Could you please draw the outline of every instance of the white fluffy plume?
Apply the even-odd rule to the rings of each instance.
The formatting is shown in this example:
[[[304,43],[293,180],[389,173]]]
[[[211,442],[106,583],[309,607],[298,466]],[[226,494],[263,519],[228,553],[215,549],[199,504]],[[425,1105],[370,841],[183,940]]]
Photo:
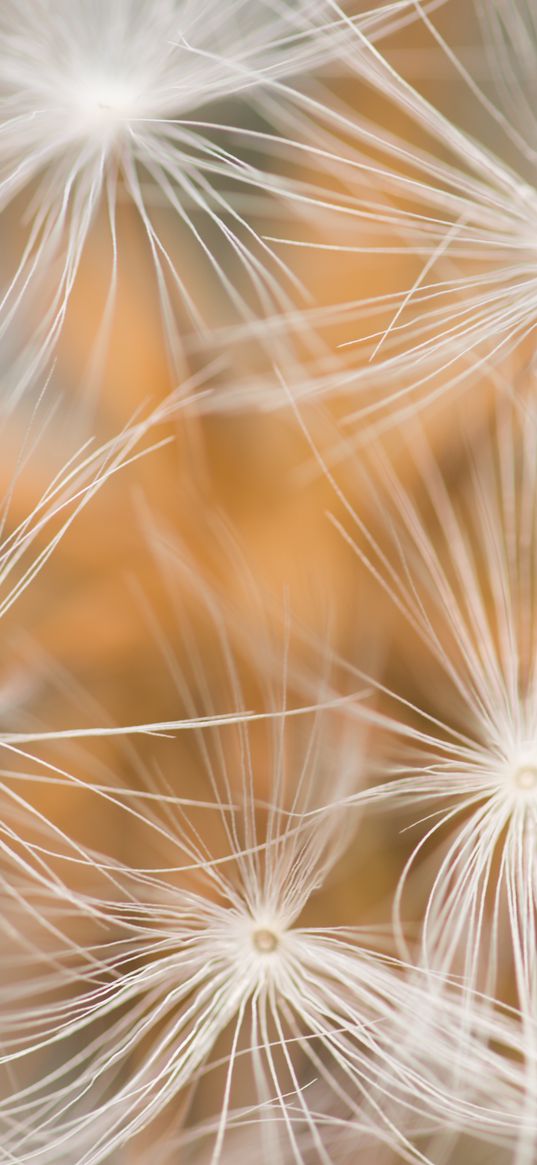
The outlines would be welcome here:
[[[15,329],[25,335],[28,319],[40,313],[35,333],[16,359],[12,390],[14,401],[42,373],[54,355],[85,249],[97,217],[107,238],[110,276],[99,336],[102,344],[111,325],[121,261],[117,216],[120,202],[133,206],[154,265],[155,286],[174,370],[181,366],[179,331],[192,329],[205,335],[208,323],[200,287],[200,272],[217,293],[204,299],[228,301],[219,322],[233,317],[250,322],[305,301],[292,271],[264,238],[267,219],[283,200],[288,213],[317,214],[330,196],[298,173],[317,141],[316,105],[323,109],[322,85],[315,101],[301,90],[300,77],[344,52],[349,38],[348,23],[329,0],[232,0],[224,6],[213,0],[160,0],[150,5],[134,0],[52,0],[7,0],[0,14],[0,96],[0,211],[5,215],[11,206],[25,225],[20,243],[15,243],[0,302],[0,340]],[[355,20],[373,35],[379,34],[412,5],[399,1],[361,12]]]
[[[313,721],[282,719],[282,697],[272,685],[267,692],[267,708],[276,718],[255,730],[247,723],[193,730],[205,781],[212,790],[220,826],[189,816],[171,784],[151,785],[152,797],[133,792],[123,811],[139,832],[137,847],[147,857],[135,866],[87,851],[85,860],[94,891],[73,893],[63,917],[67,945],[41,957],[42,974],[13,987],[5,994],[3,1064],[21,1079],[0,1106],[3,1152],[25,1162],[71,1162],[75,1152],[80,1165],[96,1165],[135,1138],[185,1116],[207,1079],[220,1077],[220,1105],[211,1118],[184,1130],[177,1143],[211,1142],[210,1161],[220,1162],[233,1129],[256,1122],[262,1159],[328,1162],[343,1119],[361,1135],[390,1146],[404,1160],[425,1162],[418,1137],[435,1127],[466,1128],[482,1138],[512,1141],[532,1118],[523,1110],[517,1027],[475,1004],[474,1024],[480,1039],[465,1036],[464,1051],[452,1038],[466,996],[389,957],[382,938],[359,927],[319,928],[306,922],[314,894],[323,888],[355,832],[356,820],[346,803],[362,780],[362,749],[354,728],[343,731],[337,710],[312,713]],[[85,953],[68,940],[69,911],[78,900],[78,910],[97,921],[99,938]],[[206,707],[210,684],[194,655],[188,685],[175,663],[174,675],[188,708],[197,690]],[[32,1064],[52,1056],[52,1066],[32,1077]],[[240,698],[240,683],[228,656],[232,692]],[[61,931],[62,906],[51,909]],[[159,862],[147,863],[151,852],[161,855]],[[333,798],[341,807],[324,807]]]

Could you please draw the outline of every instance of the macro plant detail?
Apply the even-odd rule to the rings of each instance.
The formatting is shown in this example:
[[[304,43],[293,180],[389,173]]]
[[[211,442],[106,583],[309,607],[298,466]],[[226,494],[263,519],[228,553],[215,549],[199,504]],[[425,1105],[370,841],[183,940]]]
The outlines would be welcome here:
[[[386,588],[439,670],[436,703],[429,696],[414,726],[387,720],[386,726],[404,739],[393,781],[376,792],[426,806],[424,836],[417,849],[441,839],[439,870],[432,883],[423,933],[424,957],[428,964],[449,970],[461,964],[468,982],[495,993],[507,962],[511,961],[523,1015],[534,1016],[536,977],[533,932],[535,913],[536,712],[535,645],[535,508],[534,459],[536,417],[531,398],[516,407],[510,400],[501,402],[491,420],[478,455],[467,449],[466,496],[453,500],[424,440],[419,461],[423,496],[433,509],[437,535],[433,540],[419,510],[387,464],[381,488],[398,518]],[[444,828],[448,823],[450,839],[446,848]],[[372,564],[379,548],[371,546]]]
[[[537,16],[532,0],[98,0],[5,0],[0,13],[0,418],[0,807],[0,1161],[10,1165],[205,1165],[397,1165],[534,1165],[537,1160],[537,409],[535,403],[535,79]]]
[[[3,1110],[29,1126],[27,1135],[5,1131],[4,1145],[22,1161],[47,1160],[98,1162],[145,1131],[188,1086],[189,1102],[219,1068],[224,1078],[223,1106],[212,1118],[190,1128],[184,1142],[211,1143],[210,1160],[221,1161],[230,1129],[249,1111],[259,1114],[259,1135],[265,1154],[300,1156],[300,1143],[310,1139],[314,1159],[329,1161],[321,1130],[340,1121],[415,1161],[423,1159],[409,1139],[408,1128],[471,1127],[484,1139],[516,1138],[523,1077],[507,1067],[490,1043],[501,1039],[509,1055],[521,1056],[518,1033],[506,1015],[494,1024],[476,997],[474,1018],[480,1039],[466,1037],[463,1058],[449,1036],[463,1009],[456,988],[431,989],[424,975],[384,953],[377,937],[364,929],[303,927],[299,923],[312,894],[318,893],[353,837],[344,809],[324,809],[324,756],[337,754],[339,794],[344,802],[360,777],[356,740],[346,756],[325,713],[320,713],[291,753],[301,775],[287,805],[284,787],[288,728],[268,725],[274,768],[270,807],[261,822],[250,792],[253,759],[246,760],[233,807],[234,781],[223,757],[249,755],[249,729],[235,725],[239,740],[221,749],[196,730],[210,785],[227,793],[220,811],[223,849],[214,854],[177,804],[162,812],[156,799],[152,815],[134,796],[128,808],[144,820],[144,830],[162,835],[170,855],[167,869],[133,868],[88,852],[83,859],[122,893],[111,900],[95,892],[80,901],[79,910],[94,913],[113,936],[81,957],[70,945],[51,962],[46,1006],[33,1007],[34,983],[25,982],[20,1001],[12,990],[4,1021],[4,1066],[27,1062],[48,1047],[66,1047],[61,1068],[11,1095]],[[253,1089],[247,1104],[238,1102],[235,1080],[247,1058]],[[309,1106],[309,1087],[320,1080],[324,1095]],[[214,1053],[222,1036],[225,1040],[223,1057]],[[75,1000],[68,988],[80,979]],[[54,1002],[63,986],[67,998]]]
[[[107,271],[95,338],[102,349],[111,330],[122,267],[122,220],[133,209],[153,268],[154,297],[159,304],[173,376],[184,375],[187,333],[210,337],[210,328],[234,318],[253,327],[260,318],[302,305],[309,296],[290,266],[266,240],[266,222],[283,207],[311,219],[338,207],[320,168],[320,184],[299,177],[303,161],[314,147],[318,128],[310,111],[319,99],[302,93],[301,78],[317,71],[346,50],[346,20],[328,0],[305,3],[236,0],[224,10],[212,0],[196,6],[188,0],[163,0],[151,6],[133,0],[117,0],[113,7],[90,0],[44,5],[38,0],[8,2],[2,10],[2,121],[0,125],[0,212],[19,226],[1,297],[0,336],[20,334],[12,393],[15,404],[28,388],[44,380],[56,355],[87,247],[105,245]],[[408,4],[406,0],[359,13],[357,23],[380,35]],[[25,344],[28,319],[33,322],[32,335]]]

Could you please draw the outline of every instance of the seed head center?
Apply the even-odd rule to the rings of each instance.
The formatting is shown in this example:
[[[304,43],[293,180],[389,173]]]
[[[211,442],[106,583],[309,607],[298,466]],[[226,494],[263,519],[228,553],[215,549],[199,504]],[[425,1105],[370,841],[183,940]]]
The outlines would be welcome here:
[[[257,951],[262,954],[269,954],[273,952],[277,949],[279,942],[278,936],[271,930],[267,928],[259,928],[253,932],[253,942]]]
[[[115,80],[107,77],[92,77],[81,83],[78,94],[78,107],[84,118],[85,124],[95,131],[104,132],[110,132],[118,128],[128,120],[135,110],[136,104],[136,94],[132,87],[119,80]]]
[[[518,789],[525,791],[537,790],[537,767],[527,765],[518,769],[515,774],[514,780]]]

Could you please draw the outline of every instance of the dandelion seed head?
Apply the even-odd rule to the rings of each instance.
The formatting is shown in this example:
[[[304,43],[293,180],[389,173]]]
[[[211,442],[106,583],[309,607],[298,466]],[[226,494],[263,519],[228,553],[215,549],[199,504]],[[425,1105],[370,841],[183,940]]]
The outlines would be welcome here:
[[[283,973],[291,937],[287,929],[286,921],[275,913],[264,912],[253,915],[245,913],[237,918],[229,919],[225,941],[227,948],[226,955],[235,972],[242,973],[247,972],[251,980],[252,986],[266,982],[268,977],[274,983],[278,978],[278,972]]]
[[[537,795],[537,760],[535,757],[531,758],[526,757],[522,759],[511,768],[510,773],[510,784],[511,792],[518,797],[523,796],[533,796]]]
[[[136,115],[139,109],[138,93],[134,87],[125,81],[104,75],[89,78],[79,86],[77,97],[77,112],[81,119],[81,125],[87,129],[107,135],[114,134]]]
[[[515,784],[519,789],[529,791],[537,788],[537,768],[524,767],[515,773]]]
[[[279,936],[273,931],[264,927],[253,930],[252,939],[254,947],[259,954],[269,954],[274,952],[279,945]]]
[[[91,45],[89,51],[78,56],[65,68],[55,59],[44,62],[34,79],[29,76],[24,105],[26,119],[23,126],[29,158],[34,155],[40,143],[45,145],[47,163],[67,153],[76,169],[80,163],[83,168],[91,164],[94,149],[105,156],[121,133],[134,126],[140,139],[143,135],[143,126],[156,116],[164,115],[172,109],[173,97],[168,90],[163,98],[158,83],[158,70],[153,60],[125,61],[105,51],[99,55]],[[73,150],[80,150],[80,144],[92,147],[78,164]]]

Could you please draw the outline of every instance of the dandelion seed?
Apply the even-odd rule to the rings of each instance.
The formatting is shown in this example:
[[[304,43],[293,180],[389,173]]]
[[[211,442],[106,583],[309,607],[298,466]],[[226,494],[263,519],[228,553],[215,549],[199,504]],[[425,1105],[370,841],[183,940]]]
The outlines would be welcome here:
[[[408,282],[401,291],[391,291],[326,310],[327,319],[344,320],[348,338],[342,341],[343,350],[360,356],[339,378],[331,371],[317,384],[317,392],[347,391],[357,396],[348,422],[369,416],[376,425],[389,426],[414,413],[417,408],[488,375],[507,387],[516,373],[533,368],[537,299],[535,240],[537,143],[533,95],[537,42],[534,13],[526,0],[478,0],[471,6],[481,19],[480,59],[486,63],[485,78],[475,78],[436,24],[434,8],[416,0],[415,13],[438,61],[438,73],[448,71],[451,84],[431,95],[426,87],[416,84],[355,27],[355,41],[369,59],[369,66],[362,61],[359,74],[388,102],[389,120],[379,116],[373,125],[351,111],[344,116],[348,137],[355,142],[356,154],[346,156],[349,173],[363,174],[368,183],[364,197],[356,194],[351,214],[359,216],[359,234],[301,244],[342,252],[392,254],[397,263],[407,256]],[[467,24],[466,7],[452,0],[445,6],[454,28]],[[453,93],[465,95],[454,106]]]
[[[263,1160],[272,1161],[276,1152],[301,1163],[309,1152],[324,1165],[332,1158],[323,1141],[325,1128],[335,1135],[341,1113],[376,1142],[388,1144],[405,1160],[425,1162],[410,1136],[414,1128],[467,1125],[478,1137],[515,1139],[521,1125],[516,1028],[475,1007],[480,1040],[466,1039],[464,1063],[451,1037],[462,1002],[451,989],[430,990],[427,978],[375,948],[375,939],[357,927],[315,928],[300,922],[313,893],[322,888],[353,835],[354,823],[346,808],[324,811],[328,790],[345,801],[360,775],[360,751],[319,711],[307,732],[284,728],[281,719],[268,726],[257,754],[251,728],[245,723],[195,734],[202,762],[218,805],[218,788],[225,792],[227,807],[221,806],[221,843],[211,847],[205,832],[169,801],[139,801],[137,812],[144,828],[143,854],[160,844],[163,865],[130,867],[99,854],[94,879],[112,877],[117,892],[112,900],[100,891],[81,896],[81,909],[94,909],[108,936],[85,957],[56,953],[43,1004],[31,1003],[38,989],[30,982],[11,991],[3,1029],[4,1066],[27,1073],[34,1058],[54,1049],[56,1067],[16,1090],[0,1106],[3,1152],[17,1153],[21,1162],[70,1162],[75,1151],[80,1165],[94,1165],[151,1129],[158,1118],[173,1125],[179,1097],[223,1071],[222,1100],[212,1120],[169,1135],[178,1146],[209,1140],[211,1165],[222,1161],[230,1132],[255,1121]],[[271,805],[256,802],[255,757],[266,759],[268,749],[272,771]],[[307,1091],[316,1080],[322,1087],[311,1105]],[[505,1060],[492,1047],[492,1041],[511,1050]],[[243,1064],[247,1063],[249,1096],[244,1094]]]
[[[407,704],[420,719],[416,726],[386,718],[386,726],[403,737],[392,783],[377,788],[378,797],[424,809],[426,830],[413,857],[442,841],[437,871],[429,896],[424,925],[423,954],[426,964],[437,969],[462,971],[468,985],[496,994],[509,969],[515,975],[518,1003],[526,1017],[534,1016],[537,981],[535,828],[537,824],[537,688],[535,666],[536,603],[535,598],[536,541],[535,414],[531,406],[504,402],[498,408],[492,432],[486,433],[477,454],[467,448],[469,495],[456,503],[424,438],[413,448],[429,515],[428,522],[385,460],[380,465],[385,490],[376,498],[390,516],[387,549],[368,536],[367,559],[388,593],[439,670],[434,703],[432,686],[422,711]]]
[[[306,149],[314,135],[313,117],[293,80],[337,56],[348,37],[348,26],[325,0],[276,3],[272,0],[234,0],[224,8],[213,0],[195,6],[188,0],[161,0],[150,7],[136,0],[116,0],[113,6],[102,2],[56,0],[49,6],[38,0],[7,0],[0,13],[2,120],[0,124],[0,210],[3,214],[16,198],[23,207],[28,234],[1,296],[0,337],[3,341],[14,322],[42,315],[32,344],[22,355],[14,399],[44,371],[56,348],[85,249],[99,214],[104,221],[110,247],[110,291],[103,306],[101,343],[109,333],[119,277],[118,204],[126,199],[137,212],[155,270],[155,279],[172,365],[182,371],[178,326],[206,332],[202,302],[188,269],[201,268],[240,319],[249,321],[292,307],[299,280],[261,236],[260,221],[281,198],[291,210],[321,208],[322,199],[304,183],[287,175],[287,158]],[[410,6],[400,0],[363,13],[357,20],[374,35]],[[171,213],[172,229],[163,228],[161,204]],[[244,196],[253,198],[253,215],[243,206]]]

